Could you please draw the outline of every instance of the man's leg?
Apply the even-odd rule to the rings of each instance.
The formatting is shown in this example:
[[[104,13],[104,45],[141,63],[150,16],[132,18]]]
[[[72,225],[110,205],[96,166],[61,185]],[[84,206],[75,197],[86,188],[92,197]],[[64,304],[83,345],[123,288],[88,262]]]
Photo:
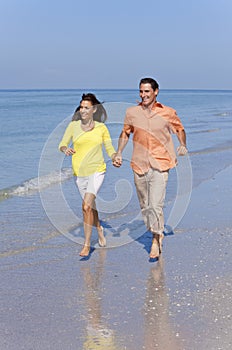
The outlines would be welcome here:
[[[153,235],[152,245],[150,255],[151,258],[158,258],[162,250],[162,241],[164,237],[163,230],[164,232],[164,217],[163,210],[165,198],[167,182],[168,180],[168,171],[164,172],[160,172],[154,169],[153,168],[151,178],[149,184],[149,202],[151,211],[150,222],[151,226],[150,229]]]
[[[159,170],[152,169],[152,172],[149,183],[149,196],[150,218],[150,227],[151,231],[158,234],[162,234],[164,229],[164,217],[163,210],[166,192],[167,183],[168,179],[168,171],[163,172],[157,171]]]
[[[148,230],[150,228],[149,217],[149,185],[147,175],[148,174],[140,175],[134,172],[134,181],[136,189],[137,195],[139,202],[144,222]]]

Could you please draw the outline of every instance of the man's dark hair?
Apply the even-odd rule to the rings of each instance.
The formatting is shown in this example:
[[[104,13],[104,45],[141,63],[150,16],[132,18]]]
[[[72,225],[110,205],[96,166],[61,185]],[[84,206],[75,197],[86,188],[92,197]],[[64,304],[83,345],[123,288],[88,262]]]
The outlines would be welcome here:
[[[140,80],[139,87],[142,84],[150,84],[153,90],[159,89],[159,85],[157,81],[152,78],[143,78]]]

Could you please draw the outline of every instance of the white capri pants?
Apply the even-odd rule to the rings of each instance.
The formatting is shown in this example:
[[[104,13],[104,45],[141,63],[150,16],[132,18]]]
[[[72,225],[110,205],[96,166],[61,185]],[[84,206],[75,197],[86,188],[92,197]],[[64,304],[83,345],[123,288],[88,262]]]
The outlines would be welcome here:
[[[97,172],[88,176],[82,177],[75,177],[75,182],[81,195],[82,199],[84,199],[85,193],[91,193],[95,195],[95,198],[104,180],[105,174],[105,172]]]

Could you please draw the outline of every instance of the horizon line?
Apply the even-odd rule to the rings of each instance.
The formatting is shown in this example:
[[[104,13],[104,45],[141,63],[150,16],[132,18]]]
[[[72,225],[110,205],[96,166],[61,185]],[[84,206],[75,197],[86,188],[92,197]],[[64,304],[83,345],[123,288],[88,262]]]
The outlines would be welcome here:
[[[118,91],[122,90],[125,91],[127,90],[136,91],[139,89],[137,88],[0,88],[0,91],[66,91],[74,91],[93,90],[100,91],[109,90]],[[161,88],[158,90],[163,91],[171,90],[174,91],[232,91],[232,87],[231,89],[221,88],[217,89],[213,88]]]

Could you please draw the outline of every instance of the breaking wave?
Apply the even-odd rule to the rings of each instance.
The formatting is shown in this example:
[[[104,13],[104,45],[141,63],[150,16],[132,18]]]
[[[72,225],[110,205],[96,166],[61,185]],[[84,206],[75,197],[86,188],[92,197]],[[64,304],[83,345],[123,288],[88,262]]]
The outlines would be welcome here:
[[[23,196],[33,194],[42,190],[52,185],[54,185],[72,178],[73,174],[72,169],[70,168],[64,168],[60,170],[62,171],[56,171],[52,172],[49,174],[35,178],[34,178],[27,180],[21,184],[0,190],[0,200],[1,200],[14,196]]]

